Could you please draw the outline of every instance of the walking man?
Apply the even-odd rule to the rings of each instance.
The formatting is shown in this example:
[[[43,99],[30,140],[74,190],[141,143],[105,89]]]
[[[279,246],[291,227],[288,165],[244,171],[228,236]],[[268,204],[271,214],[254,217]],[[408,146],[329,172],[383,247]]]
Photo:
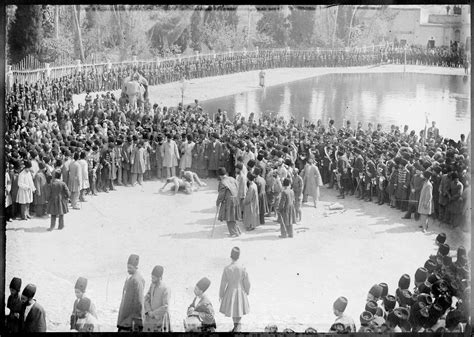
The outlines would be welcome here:
[[[127,264],[127,270],[130,276],[127,279],[124,284],[122,300],[120,306],[117,325],[118,332],[141,332],[143,326],[142,322],[144,295],[144,291],[145,281],[138,271],[139,257],[138,255],[132,254],[129,258]]]
[[[306,201],[308,195],[312,196],[315,209],[317,206],[317,202],[319,199],[319,194],[320,186],[323,185],[321,176],[318,168],[315,164],[313,158],[309,158],[306,166],[304,170],[304,192]]]
[[[240,210],[238,196],[238,190],[237,181],[232,177],[228,176],[225,168],[221,167],[218,170],[218,178],[219,182],[218,189],[218,197],[216,203],[216,207],[218,207],[219,211],[218,217],[219,221],[226,221],[230,236],[235,238],[241,234],[240,228],[235,221],[240,220]]]
[[[248,275],[245,268],[241,264],[237,262],[240,256],[240,250],[238,247],[234,247],[231,252],[231,264],[225,267],[222,276],[219,294],[220,302],[221,300],[220,311],[227,317],[232,317],[234,323],[234,327],[231,332],[241,332],[241,317],[249,313],[249,305],[248,298],[250,287],[250,283]]]

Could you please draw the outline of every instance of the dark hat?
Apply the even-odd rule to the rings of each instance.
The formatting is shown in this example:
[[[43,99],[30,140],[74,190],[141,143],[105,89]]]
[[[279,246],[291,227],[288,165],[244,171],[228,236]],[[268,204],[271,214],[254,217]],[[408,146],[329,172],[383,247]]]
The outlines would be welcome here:
[[[377,309],[377,303],[374,301],[369,301],[366,303],[365,310],[372,313],[373,314],[375,314]]]
[[[433,272],[437,267],[436,261],[435,263],[434,261],[430,259],[426,261],[424,267],[429,273]]]
[[[388,313],[386,321],[391,323],[391,324],[395,326],[399,324],[400,319],[402,315],[401,312],[393,310]]]
[[[462,256],[466,257],[467,255],[467,253],[465,247],[461,246],[460,246],[457,251],[457,258],[459,259],[460,256]]]
[[[208,278],[204,277],[203,278],[199,280],[196,286],[203,292],[205,292],[209,287],[211,283],[211,282]]]
[[[382,294],[383,288],[378,284],[374,284],[369,291],[370,292],[368,293],[377,298],[380,298]]]
[[[346,298],[342,296],[338,298],[337,298],[333,305],[333,307],[334,309],[339,311],[340,312],[344,312],[347,306],[348,302],[347,298]]]
[[[456,327],[457,325],[463,321],[463,316],[461,311],[459,310],[453,310],[449,312],[446,317],[445,325],[447,329],[452,329]]]
[[[429,179],[431,177],[432,173],[429,171],[424,171],[423,174],[424,178]]]
[[[251,172],[248,172],[247,175],[247,179],[250,181],[254,181],[255,177]]]
[[[388,285],[385,283],[379,283],[379,284],[382,288],[382,292],[381,296],[383,299],[386,295],[387,297],[388,291]]]
[[[432,284],[431,290],[434,296],[436,297],[440,296],[444,294],[449,290],[448,285],[446,281],[442,279],[439,279]]]
[[[450,308],[452,304],[452,300],[451,296],[441,295],[443,296],[439,296],[435,301],[435,304],[437,304],[443,308],[443,311],[445,311]]]
[[[456,264],[457,265],[461,267],[466,265],[467,263],[467,259],[465,255],[461,255],[457,257]]]
[[[384,306],[388,312],[394,309],[396,304],[396,298],[392,295],[388,295],[384,297],[383,302]]]
[[[429,315],[435,319],[435,318],[438,319],[443,315],[444,311],[442,307],[438,304],[437,303],[433,303],[433,304],[429,306]]]
[[[36,286],[33,284],[28,284],[24,289],[22,293],[22,295],[30,299],[34,297],[36,292]]]
[[[157,265],[153,268],[152,273],[152,275],[158,278],[161,278],[163,274],[164,269],[163,268],[162,266],[158,265]]]
[[[441,277],[437,272],[435,272],[431,274],[428,278],[426,282],[427,283],[431,286],[432,285],[437,281],[442,278]]]
[[[227,172],[225,168],[223,167],[219,167],[218,170],[218,176],[223,176],[227,174]]]
[[[10,283],[10,288],[15,290],[19,293],[21,288],[22,280],[20,278],[14,277],[13,277]]]
[[[399,288],[403,290],[406,289],[408,289],[410,285],[410,276],[407,274],[403,274],[400,279],[398,283]]]
[[[420,283],[424,283],[428,276],[428,271],[426,268],[422,267],[419,267],[415,273],[415,284]]]
[[[231,257],[234,261],[235,260],[239,259],[240,255],[240,248],[238,247],[233,247],[231,253]]]
[[[75,289],[77,289],[81,291],[83,294],[86,290],[88,281],[86,278],[80,277],[76,280]]]
[[[88,298],[84,297],[79,300],[79,301],[76,308],[77,308],[77,310],[88,312],[90,309],[91,304],[91,300]]]
[[[430,305],[434,302],[433,301],[432,297],[428,294],[424,293],[420,293],[419,295],[418,293],[418,301],[421,302],[422,302],[429,306]]]
[[[441,244],[445,243],[446,239],[446,234],[444,233],[440,233],[436,238],[436,242],[440,244]]]
[[[236,170],[237,168],[241,170],[243,169],[243,164],[239,162],[235,165]]]
[[[360,317],[360,321],[361,325],[367,325],[372,321],[374,317],[372,313],[368,311],[365,311],[361,313]]]
[[[399,292],[399,302],[400,306],[408,306],[412,304],[412,294],[408,289],[404,289]]]
[[[428,296],[431,292],[431,287],[425,283],[423,283],[418,286],[418,293],[421,294],[428,294]]]
[[[307,334],[317,334],[317,330],[311,327],[308,327],[305,331],[304,333]]]
[[[444,256],[448,255],[450,250],[450,248],[448,244],[444,243],[443,243],[439,245],[438,253]]]
[[[409,312],[406,308],[398,307],[394,309],[393,312],[397,318],[399,323],[400,323],[403,321],[404,321],[408,320],[409,316]]]
[[[128,260],[127,264],[132,265],[136,267],[138,267],[139,261],[139,256],[135,254],[131,254],[128,259]]]

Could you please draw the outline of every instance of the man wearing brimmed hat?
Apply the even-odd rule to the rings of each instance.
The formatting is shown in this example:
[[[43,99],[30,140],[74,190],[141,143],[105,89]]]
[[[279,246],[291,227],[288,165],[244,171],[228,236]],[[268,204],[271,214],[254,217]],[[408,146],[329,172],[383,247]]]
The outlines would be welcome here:
[[[219,212],[218,217],[219,221],[226,221],[230,236],[235,238],[241,234],[240,228],[235,221],[240,220],[240,209],[238,197],[238,186],[237,182],[233,177],[229,177],[225,168],[221,167],[217,171],[219,176],[218,195],[216,203],[216,207],[218,207]]]
[[[211,282],[208,278],[204,277],[200,280],[199,280],[194,289],[195,298],[192,304],[188,307],[187,316],[190,317],[195,317],[199,320],[200,324],[199,332],[214,332],[216,328],[216,324],[214,316],[214,310],[212,304],[208,298],[205,294],[206,290],[210,287]]]
[[[418,213],[420,214],[420,218],[422,223],[422,228],[423,232],[427,232],[429,216],[433,213],[433,187],[430,181],[431,173],[428,171],[423,171],[423,186],[421,190],[418,206]]]
[[[9,309],[9,313],[6,318],[6,331],[10,333],[19,333],[21,324],[20,317],[22,306],[20,291],[22,282],[20,278],[14,277],[11,281],[9,286],[10,290],[10,294],[7,301],[7,308]]]
[[[72,313],[71,317],[70,322],[71,329],[75,329],[75,327],[78,317],[77,310],[77,306],[80,300],[84,298],[85,298],[89,299],[85,296],[85,294],[87,287],[88,281],[87,279],[83,277],[79,277],[77,280],[74,288],[75,292],[76,300],[74,301]],[[97,319],[97,315],[96,311],[95,306],[91,301],[89,307],[87,311],[93,316]]]
[[[164,270],[162,266],[156,265],[152,271],[151,284],[144,300],[144,309],[145,313],[144,324],[144,332],[170,332],[169,304],[170,302],[170,289],[162,281],[162,276]]]
[[[127,266],[127,270],[130,275],[125,282],[118,316],[117,327],[119,332],[124,332],[141,331],[143,327],[142,321],[143,309],[145,280],[138,271],[139,256],[135,254],[131,254],[128,259]]]
[[[219,311],[227,317],[232,317],[234,324],[233,332],[241,332],[241,317],[249,313],[249,305],[248,298],[250,287],[250,281],[246,269],[238,261],[240,254],[240,249],[237,247],[233,247],[230,255],[232,262],[224,268],[219,291],[219,296],[221,303]]]
[[[45,312],[43,308],[34,298],[36,291],[36,286],[32,284],[28,284],[24,289],[22,293],[21,299],[22,303],[22,307],[20,315],[20,320],[21,324],[20,333],[46,332],[47,328],[46,323],[46,316]]]
[[[348,302],[347,298],[342,296],[338,298],[337,298],[333,305],[333,312],[336,317],[337,317],[334,323],[340,323],[344,325],[346,331],[352,332],[356,332],[356,329],[354,321],[352,318],[344,314],[344,312],[347,306]]]

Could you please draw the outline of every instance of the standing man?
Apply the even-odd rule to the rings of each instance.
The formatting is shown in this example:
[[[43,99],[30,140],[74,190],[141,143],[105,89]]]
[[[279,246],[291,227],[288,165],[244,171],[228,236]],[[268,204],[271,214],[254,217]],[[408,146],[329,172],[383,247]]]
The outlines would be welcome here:
[[[21,313],[20,315],[21,327],[20,333],[46,332],[46,316],[45,312],[43,308],[34,298],[36,291],[36,286],[32,284],[28,284],[24,289],[22,293],[21,299],[23,303]]]
[[[235,170],[236,178],[238,189],[238,197],[240,209],[242,212],[244,208],[244,200],[247,193],[247,176],[248,175],[244,174],[243,167],[244,167],[242,163],[241,162],[237,162],[235,166]]]
[[[7,301],[7,308],[9,309],[9,313],[6,318],[6,331],[9,333],[19,333],[21,325],[20,316],[22,308],[22,303],[20,293],[21,285],[22,281],[20,278],[14,277],[11,281],[9,288],[10,288],[10,295]]]
[[[178,161],[180,157],[177,144],[172,138],[171,134],[168,133],[166,136],[167,141],[163,145],[161,149],[162,153],[163,163],[163,168],[165,168],[166,174],[166,179],[176,175],[176,171],[175,167],[178,165]]]
[[[301,176],[299,174],[299,170],[295,166],[293,174],[293,179],[291,187],[292,191],[293,189],[295,200],[295,205],[296,221],[301,222],[302,218],[301,204],[302,196],[302,192],[304,187],[303,184],[303,180]]]
[[[126,187],[131,181],[131,177],[130,172],[131,167],[130,164],[130,159],[132,151],[132,137],[128,136],[127,136],[126,140],[122,146],[121,147],[121,159],[122,159],[121,163],[122,167],[123,183]]]
[[[82,184],[82,171],[81,167],[79,163],[79,158],[80,156],[78,152],[75,152],[73,157],[74,161],[70,164],[69,169],[68,189],[71,193],[71,202],[72,208],[76,210],[80,209],[78,206],[79,195]]]
[[[163,267],[158,265],[153,268],[151,279],[152,281],[149,290],[145,297],[144,302],[145,317],[144,318],[144,332],[170,332],[169,306],[170,300],[170,290],[162,281]]]
[[[334,302],[333,307],[333,311],[335,316],[337,317],[334,323],[339,323],[343,324],[346,331],[348,330],[349,332],[354,333],[356,332],[356,329],[354,321],[352,318],[344,314],[344,312],[347,306],[348,302],[347,298],[341,296]]]
[[[323,185],[320,173],[318,168],[315,164],[313,158],[309,158],[308,162],[304,170],[304,184],[305,188],[304,192],[306,199],[308,195],[312,196],[315,209],[317,206],[317,202],[319,199],[319,188]]]
[[[241,317],[249,313],[249,305],[248,298],[250,287],[250,283],[248,275],[245,268],[237,262],[240,256],[240,250],[238,247],[234,247],[231,252],[231,264],[225,267],[222,276],[219,294],[220,302],[221,300],[220,311],[227,317],[232,317],[234,323],[234,327],[230,332],[241,332]]]
[[[247,230],[250,231],[255,230],[255,229],[259,222],[259,207],[258,190],[256,184],[254,183],[255,177],[251,172],[248,172],[247,177],[248,180],[247,185],[248,187],[243,204],[244,203],[243,222]]]
[[[268,211],[268,205],[266,193],[266,182],[264,178],[262,176],[262,168],[259,166],[254,168],[254,173],[256,177],[255,179],[255,183],[257,186],[258,193],[259,213],[259,221],[261,225],[265,224],[265,215]]]
[[[131,183],[133,187],[137,183],[137,179],[140,186],[143,182],[143,177],[146,169],[145,162],[146,164],[144,144],[143,140],[140,140],[137,145],[132,151],[130,159],[131,169],[131,177],[132,175]]]
[[[53,179],[50,186],[49,197],[48,202],[47,211],[51,216],[51,224],[48,230],[51,231],[55,228],[56,222],[56,218],[59,217],[59,230],[63,229],[64,225],[64,214],[68,213],[68,200],[70,193],[66,183],[60,180],[61,176],[61,172],[56,170],[53,174]]]
[[[127,270],[130,275],[125,282],[123,290],[122,300],[120,306],[117,324],[118,332],[133,332],[137,331],[139,332],[143,329],[142,318],[143,313],[144,291],[145,281],[138,271],[139,257],[138,255],[132,254],[129,258],[127,264]]]
[[[421,227],[423,232],[427,232],[429,217],[432,213],[433,209],[433,187],[430,181],[431,173],[430,171],[423,171],[423,186],[421,190],[418,206],[417,210],[420,215],[421,223],[420,228]]]
[[[182,148],[182,155],[180,163],[180,171],[181,169],[180,175],[182,178],[182,174],[187,170],[191,169],[192,165],[192,152],[194,148],[195,144],[191,135],[187,134],[187,142],[183,143]]]
[[[212,178],[216,177],[216,173],[218,169],[219,162],[222,155],[223,150],[222,149],[222,145],[218,139],[219,139],[219,137],[217,133],[213,133],[210,138],[210,144],[208,144],[207,149],[208,167],[209,177]]]
[[[33,193],[36,189],[33,181],[32,172],[31,174],[32,165],[30,161],[25,161],[24,166],[20,173],[18,177],[18,191],[16,201],[20,205],[21,211],[21,216],[22,220],[30,219],[29,209],[30,205],[33,201]]]
[[[80,193],[79,198],[80,202],[86,202],[84,196],[86,192],[90,187],[89,180],[89,169],[87,160],[87,156],[85,151],[80,152],[80,158],[78,162],[81,168],[81,176],[82,176],[80,189]]]
[[[293,238],[293,224],[296,223],[296,216],[294,204],[295,204],[295,198],[293,190],[290,189],[290,179],[286,178],[283,181],[283,190],[281,193],[280,202],[278,206],[279,220],[280,218],[281,233],[280,237],[284,238],[288,237]]]
[[[219,211],[218,217],[219,221],[226,221],[230,236],[235,237],[239,236],[241,233],[240,229],[236,222],[236,221],[240,219],[240,210],[238,196],[238,187],[237,182],[234,178],[227,175],[226,169],[222,167],[218,169],[218,178],[219,182],[218,189],[218,197],[216,203],[216,207],[218,207]]]

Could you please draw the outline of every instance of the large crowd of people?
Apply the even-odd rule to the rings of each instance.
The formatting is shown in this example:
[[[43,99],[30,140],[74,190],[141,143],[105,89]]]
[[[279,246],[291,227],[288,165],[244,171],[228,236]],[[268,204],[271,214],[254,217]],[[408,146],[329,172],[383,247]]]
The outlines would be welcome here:
[[[301,220],[301,204],[307,202],[309,195],[316,208],[322,186],[338,189],[340,198],[354,196],[364,201],[399,209],[405,218],[421,219],[420,226],[425,231],[435,219],[452,227],[461,227],[467,231],[470,225],[470,136],[460,135],[460,139],[444,139],[434,121],[426,131],[371,123],[352,127],[350,121],[337,128],[333,120],[298,123],[295,119],[286,120],[274,115],[263,115],[258,118],[252,113],[246,118],[237,113],[231,119],[225,111],[204,112],[198,101],[188,106],[163,107],[148,100],[136,110],[132,110],[126,101],[109,93],[101,95],[86,95],[84,104],[75,109],[72,103],[72,94],[99,89],[111,90],[120,87],[120,79],[141,69],[126,69],[126,73],[106,84],[77,80],[78,75],[59,80],[13,85],[7,96],[5,154],[7,163],[5,196],[8,221],[17,218],[29,220],[32,212],[39,218],[51,214],[50,230],[54,229],[59,218],[59,229],[65,228],[65,216],[71,206],[75,211],[89,197],[115,190],[115,185],[134,186],[150,179],[163,179],[188,193],[203,185],[199,178],[219,178],[219,219],[227,222],[230,236],[240,236],[240,220],[248,231],[252,231],[274,213],[280,225],[282,238],[293,238],[293,225]],[[300,66],[348,66],[371,60],[346,59],[343,53],[323,54],[322,58],[310,58],[316,54],[302,52],[296,59],[286,60],[284,54],[268,59],[259,56],[243,65],[235,60],[222,61],[217,68],[212,65],[196,70],[183,70],[165,75],[155,69],[151,85],[179,79],[184,71],[192,71],[188,76],[207,76],[267,67],[279,67],[291,62]],[[408,320],[400,321],[408,309],[387,316],[387,325],[405,327]],[[448,276],[454,265],[435,257],[436,271]],[[33,304],[34,286],[28,286],[24,303]],[[79,301],[77,305],[84,317],[91,308],[90,304]],[[344,299],[340,299],[336,307],[339,317],[344,311]],[[401,307],[422,302],[407,300]],[[397,291],[398,298],[406,298],[406,292]],[[445,311],[456,304],[443,303]],[[375,303],[384,296],[374,296]],[[117,74],[123,70],[113,69]]]

